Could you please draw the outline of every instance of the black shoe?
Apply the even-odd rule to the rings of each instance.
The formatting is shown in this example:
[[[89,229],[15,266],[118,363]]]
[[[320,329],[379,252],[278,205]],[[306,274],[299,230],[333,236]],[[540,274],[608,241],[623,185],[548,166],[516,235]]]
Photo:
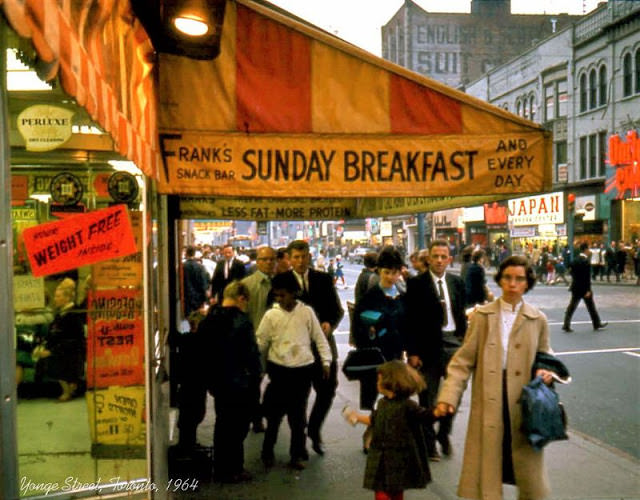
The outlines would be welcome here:
[[[439,453],[436,451],[432,451],[434,452],[429,453],[428,460],[434,462],[439,462],[441,461],[441,457]]]
[[[608,326],[608,322],[601,322],[598,326],[594,327],[594,330],[598,331],[599,330],[604,330]]]
[[[275,458],[273,452],[269,453],[262,452],[261,457],[263,464],[266,468],[270,468],[274,466],[275,462]]]
[[[263,420],[258,420],[253,423],[252,428],[254,433],[261,433],[265,432],[265,427],[262,421]]]
[[[451,442],[450,441],[448,436],[444,436],[440,438],[437,439],[440,444],[443,455],[447,456],[451,456],[452,452]]]
[[[289,463],[289,467],[295,470],[296,470],[300,471],[305,469],[306,467],[304,463],[301,460],[297,459],[292,459]]]
[[[300,459],[306,461],[310,460],[309,459],[309,454],[306,448],[302,450],[302,451],[300,454]]]
[[[564,326],[563,325],[562,330],[565,332],[570,333],[575,331],[571,328],[566,326]]]
[[[316,454],[323,456],[325,452],[323,445],[323,443],[319,440],[312,440],[312,448]]]

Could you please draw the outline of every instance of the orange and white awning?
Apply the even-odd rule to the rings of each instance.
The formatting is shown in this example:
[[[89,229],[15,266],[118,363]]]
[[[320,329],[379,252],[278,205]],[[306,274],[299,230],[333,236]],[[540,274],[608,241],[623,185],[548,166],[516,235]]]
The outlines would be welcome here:
[[[323,31],[254,0],[227,1],[220,56],[215,61],[199,61],[161,54],[159,66],[159,128],[163,162],[159,178],[160,192],[189,195],[293,197],[381,197],[400,196],[433,197],[468,195],[500,195],[546,191],[551,185],[551,136],[537,125],[367,53]]]
[[[54,0],[0,0],[5,14],[12,28],[22,37],[31,39],[39,57],[49,69],[47,79],[53,79],[58,73],[63,89],[76,100],[105,131],[111,134],[119,153],[136,163],[146,175],[155,177],[159,159],[157,143],[156,101],[155,86],[152,71],[153,47],[140,22],[133,16],[129,0],[108,0],[97,2],[85,0],[60,1]]]

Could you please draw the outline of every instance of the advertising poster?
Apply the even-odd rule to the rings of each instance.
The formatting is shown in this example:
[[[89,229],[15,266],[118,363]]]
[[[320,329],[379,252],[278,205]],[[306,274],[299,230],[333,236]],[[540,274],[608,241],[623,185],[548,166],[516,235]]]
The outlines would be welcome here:
[[[88,298],[87,378],[87,386],[100,388],[115,385],[126,386],[144,383],[144,332],[142,312],[142,290],[133,290],[112,289],[91,291]]]
[[[312,191],[328,197],[439,196],[505,194],[539,192],[545,189],[546,142],[543,135],[537,132],[525,132],[466,136],[446,135],[416,136],[363,135],[358,137],[341,135],[231,134],[179,133],[163,139],[163,167],[158,190],[163,194],[253,196],[266,193],[273,197],[303,197]]]
[[[45,307],[45,291],[44,278],[35,278],[30,275],[15,275],[13,278],[13,300],[14,310],[17,312],[37,309],[41,309]]]
[[[138,251],[125,257],[111,259],[94,264],[92,276],[94,286],[99,287],[132,286],[142,286],[142,212],[137,212],[131,211],[130,216],[132,230]]]
[[[74,216],[59,221],[42,224],[23,230],[24,242],[33,275],[38,276],[53,274],[117,257],[127,256],[137,251],[136,245],[127,210],[123,204],[83,214]]]
[[[93,443],[119,445],[145,445],[146,429],[144,418],[145,412],[145,386],[122,387],[118,386],[86,392],[91,438]]]

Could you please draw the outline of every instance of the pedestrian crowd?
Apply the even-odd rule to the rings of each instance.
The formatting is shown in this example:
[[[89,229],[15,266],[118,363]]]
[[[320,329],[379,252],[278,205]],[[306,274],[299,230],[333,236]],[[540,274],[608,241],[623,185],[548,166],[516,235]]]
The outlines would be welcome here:
[[[450,438],[457,407],[470,379],[474,378],[463,466],[457,494],[466,498],[502,498],[502,484],[516,484],[523,499],[544,498],[549,492],[542,451],[534,450],[521,430],[522,416],[519,399],[523,387],[536,376],[551,385],[553,374],[549,367],[535,364],[538,354],[552,355],[547,318],[523,298],[537,283],[551,284],[571,273],[571,296],[563,329],[571,333],[570,320],[580,300],[584,300],[596,331],[607,327],[596,312],[590,280],[609,275],[594,271],[594,251],[585,243],[567,268],[557,265],[543,248],[535,257],[512,256],[505,245],[501,245],[494,279],[502,294],[496,300],[487,285],[484,250],[477,248],[460,252],[463,263],[460,275],[450,272],[452,253],[448,241],[436,240],[427,248],[410,255],[411,269],[406,267],[402,254],[392,245],[363,255],[363,267],[354,288],[354,303],[348,305],[350,324],[349,343],[355,352],[375,352],[379,359],[374,365],[357,367],[360,390],[359,411],[347,407],[342,413],[351,424],[363,423],[362,448],[367,457],[363,486],[376,492],[376,499],[401,499],[404,489],[426,487],[430,479],[429,464],[455,453]],[[183,270],[184,312],[191,320],[189,367],[180,387],[180,446],[187,449],[196,445],[195,430],[204,417],[204,401],[207,391],[214,397],[216,415],[213,452],[214,479],[223,482],[249,481],[253,477],[244,467],[243,442],[250,430],[264,434],[261,458],[267,470],[276,464],[275,447],[283,417],[287,417],[290,433],[288,465],[295,470],[304,470],[311,450],[321,456],[327,453],[322,431],[338,387],[338,357],[334,332],[345,314],[335,286],[345,278],[335,259],[319,254],[313,267],[308,243],[298,239],[283,249],[257,248],[254,261],[241,263],[230,245],[221,250],[222,259],[211,265],[198,264],[195,249],[187,249]],[[598,263],[607,262],[607,248],[598,246]],[[308,402],[312,390],[316,394],[310,409]]]

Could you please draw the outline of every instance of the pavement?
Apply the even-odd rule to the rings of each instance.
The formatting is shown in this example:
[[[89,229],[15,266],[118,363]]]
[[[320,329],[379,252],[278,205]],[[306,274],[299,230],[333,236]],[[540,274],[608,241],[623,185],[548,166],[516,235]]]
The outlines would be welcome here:
[[[263,435],[251,432],[245,441],[245,467],[254,475],[253,480],[239,484],[222,484],[200,479],[197,491],[179,492],[172,494],[171,499],[251,500],[315,500],[328,499],[371,500],[373,492],[361,488],[366,458],[362,451],[362,426],[352,427],[341,417],[341,410],[346,404],[357,407],[359,386],[357,382],[348,382],[341,374],[338,391],[323,431],[326,452],[324,456],[315,455],[309,444],[310,458],[304,471],[293,471],[287,467],[289,436],[286,422],[282,425],[276,449],[276,465],[267,471],[259,460]],[[569,429],[569,440],[549,444],[544,450],[552,491],[551,500],[640,500],[640,462],[635,458],[594,439]],[[425,490],[406,490],[404,499],[439,500],[457,500],[456,491],[462,463],[463,449],[469,411],[470,387],[463,399],[454,423],[451,439],[454,451],[452,456],[430,464],[433,480]],[[207,415],[198,429],[198,442],[211,446],[215,416],[209,399]],[[518,494],[514,487],[504,486],[504,500],[515,500]],[[339,344],[340,359],[343,360],[349,348],[346,344]],[[181,473],[176,479],[191,479],[188,473]]]

